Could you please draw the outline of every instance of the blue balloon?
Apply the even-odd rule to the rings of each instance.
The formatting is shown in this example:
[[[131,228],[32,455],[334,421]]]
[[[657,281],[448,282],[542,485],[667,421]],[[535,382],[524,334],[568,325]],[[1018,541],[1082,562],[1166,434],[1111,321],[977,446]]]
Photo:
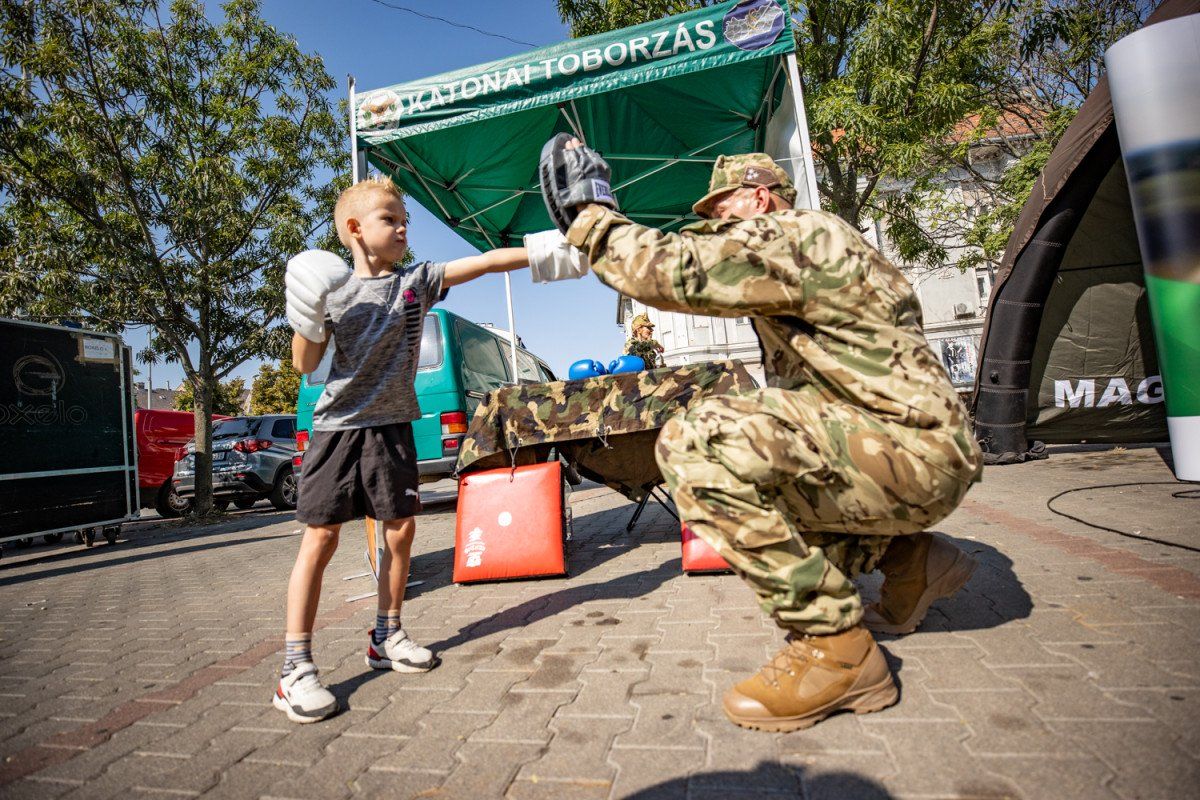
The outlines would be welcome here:
[[[623,355],[613,361],[609,366],[610,372],[614,374],[642,371],[646,369],[646,365],[644,361],[641,357],[630,355]]]

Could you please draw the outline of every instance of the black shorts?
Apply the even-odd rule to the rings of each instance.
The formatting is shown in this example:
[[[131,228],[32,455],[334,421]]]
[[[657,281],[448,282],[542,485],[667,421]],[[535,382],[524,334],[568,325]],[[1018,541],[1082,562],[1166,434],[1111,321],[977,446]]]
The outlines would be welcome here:
[[[400,519],[413,516],[420,511],[418,467],[411,423],[398,424],[337,431],[313,431],[312,445],[304,456],[296,513],[297,521],[313,525],[333,525],[368,516],[378,520]]]

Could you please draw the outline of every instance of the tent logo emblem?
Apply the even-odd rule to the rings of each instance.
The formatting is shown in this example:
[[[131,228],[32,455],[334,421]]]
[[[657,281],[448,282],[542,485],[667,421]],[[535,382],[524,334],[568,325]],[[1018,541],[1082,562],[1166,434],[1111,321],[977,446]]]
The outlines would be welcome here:
[[[775,0],[748,0],[737,5],[725,15],[723,29],[725,37],[729,42],[740,49],[750,51],[766,48],[775,42],[784,28],[784,13]]]

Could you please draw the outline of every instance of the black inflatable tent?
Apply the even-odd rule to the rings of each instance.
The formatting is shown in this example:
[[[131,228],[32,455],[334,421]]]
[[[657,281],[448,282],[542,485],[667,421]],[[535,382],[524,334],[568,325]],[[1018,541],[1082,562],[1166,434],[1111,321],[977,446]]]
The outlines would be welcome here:
[[[1167,440],[1161,381],[1145,293],[1142,264],[1107,82],[1101,78],[1050,157],[1010,236],[990,300],[982,337],[973,406],[976,434],[990,462],[1008,463],[1025,459],[1034,439],[1050,442],[1139,442]],[[1200,0],[1167,0],[1148,18],[1146,25],[1200,12]]]

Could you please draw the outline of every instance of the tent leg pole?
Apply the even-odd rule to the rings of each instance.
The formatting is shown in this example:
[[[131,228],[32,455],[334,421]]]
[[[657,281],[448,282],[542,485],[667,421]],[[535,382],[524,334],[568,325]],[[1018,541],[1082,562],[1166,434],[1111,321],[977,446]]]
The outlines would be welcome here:
[[[359,152],[357,142],[356,97],[356,83],[353,75],[348,75],[349,125],[352,162],[351,168],[353,184],[359,183],[360,176]]]
[[[809,208],[820,209],[820,202],[815,174],[815,169],[812,157],[812,149],[809,133],[803,95],[795,53],[789,53],[786,57],[788,76],[791,89],[796,126],[801,140],[801,147],[809,200]]]
[[[514,385],[520,383],[517,361],[517,336],[515,330],[515,323],[514,308],[512,296],[511,274],[505,271],[504,275],[508,320],[511,339],[511,346],[510,351],[513,381]]]

